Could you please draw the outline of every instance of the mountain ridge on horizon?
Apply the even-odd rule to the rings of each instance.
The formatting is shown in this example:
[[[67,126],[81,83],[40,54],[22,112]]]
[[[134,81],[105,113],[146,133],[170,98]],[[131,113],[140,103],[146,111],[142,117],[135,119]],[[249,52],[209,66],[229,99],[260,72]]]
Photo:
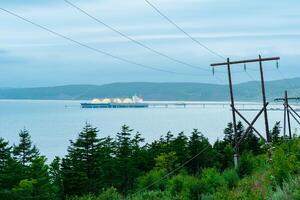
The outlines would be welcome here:
[[[146,100],[165,100],[208,101],[228,101],[228,85],[206,83],[188,82],[117,82],[100,85],[86,84],[77,84],[57,86],[21,88],[0,88],[0,99],[16,99],[51,100],[83,100],[96,98],[115,97],[128,97],[136,94],[143,97]],[[300,95],[300,76],[299,78],[285,79],[269,81],[265,82],[267,96],[269,100],[283,96],[284,90],[288,89],[291,96]],[[234,93],[237,100],[248,101],[260,100],[260,90],[261,90],[259,81],[250,81],[248,82],[239,83],[234,85]]]

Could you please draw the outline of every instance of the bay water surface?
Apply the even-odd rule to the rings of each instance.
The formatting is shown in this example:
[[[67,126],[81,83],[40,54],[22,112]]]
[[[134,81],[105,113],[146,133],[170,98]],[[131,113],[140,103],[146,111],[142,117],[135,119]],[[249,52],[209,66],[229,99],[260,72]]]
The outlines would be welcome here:
[[[12,144],[19,142],[18,134],[21,129],[25,128],[29,130],[33,141],[39,149],[42,155],[46,155],[50,161],[55,156],[64,156],[70,143],[69,140],[74,140],[87,122],[99,128],[99,137],[106,136],[115,137],[116,133],[120,131],[122,125],[129,125],[135,132],[139,131],[148,143],[171,131],[175,135],[182,131],[189,136],[195,127],[202,132],[211,142],[223,138],[223,131],[227,124],[231,119],[231,111],[228,105],[224,106],[220,105],[214,105],[183,107],[156,107],[144,108],[102,109],[81,109],[79,101],[59,101],[19,100],[0,100],[0,136]],[[283,111],[269,111],[269,117],[270,127],[272,128],[275,122],[283,120]],[[256,125],[257,129],[265,133],[264,130],[263,116],[261,116]],[[258,111],[253,111],[241,111],[250,120],[256,115]],[[273,105],[270,107],[275,107],[282,108],[282,105]],[[293,129],[297,128],[296,123],[293,123]],[[257,105],[251,107],[260,108]]]

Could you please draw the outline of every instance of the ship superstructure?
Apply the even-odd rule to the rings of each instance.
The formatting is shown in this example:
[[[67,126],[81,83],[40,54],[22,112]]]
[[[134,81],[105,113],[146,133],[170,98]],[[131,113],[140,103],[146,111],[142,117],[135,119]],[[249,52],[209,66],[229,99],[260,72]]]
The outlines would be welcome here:
[[[144,103],[143,99],[135,95],[130,98],[96,98],[91,101],[92,102],[86,103],[81,103],[81,107],[84,108],[144,108],[150,106],[146,103]]]

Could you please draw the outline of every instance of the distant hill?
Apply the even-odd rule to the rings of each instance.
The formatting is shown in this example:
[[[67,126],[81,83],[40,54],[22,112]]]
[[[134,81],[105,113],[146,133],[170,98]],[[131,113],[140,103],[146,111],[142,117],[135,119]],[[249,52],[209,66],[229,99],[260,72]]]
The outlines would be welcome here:
[[[115,83],[103,85],[71,85],[52,87],[28,88],[0,88],[0,99],[28,99],[51,100],[78,100],[109,97],[127,97],[135,94],[141,96],[146,100],[183,100],[190,101],[194,100],[203,101],[228,101],[228,85],[222,85],[198,83],[157,83],[135,82],[131,83]],[[281,80],[266,82],[266,90],[267,96],[270,100],[282,96],[285,89],[288,88],[289,94],[295,96],[300,96],[300,78],[295,78],[293,79]],[[234,91],[236,99],[242,101],[253,101],[261,99],[260,92],[261,90],[260,83],[252,81],[234,85]]]

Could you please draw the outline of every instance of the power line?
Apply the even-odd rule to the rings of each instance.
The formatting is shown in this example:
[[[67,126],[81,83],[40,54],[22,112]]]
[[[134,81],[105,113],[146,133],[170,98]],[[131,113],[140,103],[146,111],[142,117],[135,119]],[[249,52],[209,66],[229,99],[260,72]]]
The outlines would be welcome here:
[[[180,31],[193,41],[214,55],[224,60],[226,60],[226,58],[220,54],[215,51],[211,49],[207,46],[200,42],[200,41],[193,37],[182,28],[178,25],[166,15],[161,11],[153,4],[148,0],[143,0],[151,7],[160,15],[170,23],[174,26]],[[235,73],[240,73],[243,71],[238,71],[236,72],[232,72]],[[217,72],[220,73],[227,73],[225,72]],[[215,77],[218,81],[220,81],[219,79]]]
[[[142,47],[156,54],[166,58],[180,64],[182,64],[189,67],[206,71],[210,71],[211,70],[207,69],[194,65],[193,65],[177,59],[161,52],[152,48],[137,40],[127,35],[113,27],[104,22],[98,18],[97,18],[81,8],[73,3],[67,0],[62,0],[65,2],[82,13],[86,15],[90,18],[101,24],[111,30],[125,38]]]
[[[226,58],[217,52],[213,50],[207,46],[205,45],[195,38],[188,33],[182,28],[178,25],[165,14],[161,11],[152,3],[148,0],[143,0],[151,7],[160,15],[170,23],[174,26],[180,31],[193,41],[195,42],[203,48],[210,52],[211,53],[222,59],[226,60]],[[240,73],[243,71],[236,71],[238,72],[233,72],[233,74],[236,73]],[[257,70],[252,70],[255,71],[259,71]],[[218,72],[221,73],[225,73],[223,72]],[[248,76],[249,76],[248,72],[247,75]]]
[[[215,51],[209,48],[205,45],[203,44],[193,37],[183,29],[167,16],[163,13],[155,6],[150,1],[146,0],[144,0],[148,5],[152,7],[155,11],[170,23],[183,33],[193,41],[211,53],[217,56],[222,59],[225,59],[226,61],[226,58]]]
[[[289,80],[287,77],[286,79],[286,77],[280,69],[278,68],[277,70],[283,81],[285,81],[285,83],[286,83],[288,87],[293,88],[293,86]]]
[[[64,39],[91,50],[113,58],[117,60],[122,61],[127,63],[156,71],[160,71],[161,72],[174,74],[178,75],[193,76],[208,76],[206,75],[201,75],[193,74],[183,73],[172,71],[167,70],[158,68],[143,64],[114,55],[96,48],[95,48],[66,36],[52,30],[46,27],[36,23],[11,11],[7,10],[3,8],[0,8],[0,10],[1,10],[9,14],[35,26],[53,34]]]
[[[182,168],[196,158],[210,147],[210,145],[208,145],[205,147],[197,154],[182,164],[165,175],[159,179],[155,181],[147,186],[141,189],[135,193],[133,194],[139,193],[137,192],[141,192],[158,183],[171,175]]]

